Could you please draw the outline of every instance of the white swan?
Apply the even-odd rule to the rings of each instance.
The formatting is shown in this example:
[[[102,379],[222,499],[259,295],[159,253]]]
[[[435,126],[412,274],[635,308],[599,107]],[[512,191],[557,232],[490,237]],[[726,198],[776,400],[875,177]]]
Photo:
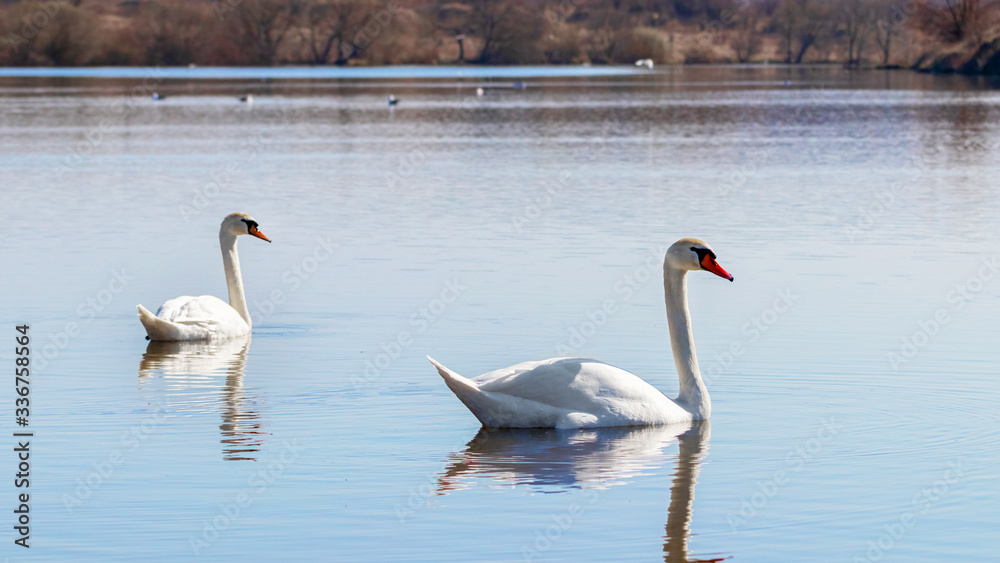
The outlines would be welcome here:
[[[708,419],[711,413],[710,398],[698,368],[687,301],[686,274],[688,270],[706,270],[731,281],[733,277],[717,263],[715,254],[709,245],[699,239],[685,238],[676,242],[667,250],[663,265],[666,308],[673,355],[680,385],[679,398],[671,400],[645,381],[622,369],[590,359],[578,358],[560,358],[522,363],[468,380],[429,357],[448,386],[485,426],[504,428],[548,427],[571,428],[669,424]]]
[[[252,325],[245,297],[237,250],[237,236],[242,235],[251,235],[266,241],[271,242],[258,228],[258,223],[249,215],[242,213],[233,213],[225,217],[221,225],[219,235],[229,296],[229,304],[216,297],[207,295],[198,297],[182,296],[165,302],[154,315],[142,305],[137,306],[140,320],[145,328],[150,340],[175,341],[205,340],[238,336],[248,334]]]

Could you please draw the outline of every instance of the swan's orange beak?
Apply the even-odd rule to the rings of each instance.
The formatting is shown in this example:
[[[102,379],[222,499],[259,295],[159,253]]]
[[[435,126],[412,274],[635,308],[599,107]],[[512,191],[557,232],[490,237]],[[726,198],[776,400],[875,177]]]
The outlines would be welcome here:
[[[735,278],[719,265],[710,253],[705,253],[701,261],[701,266],[706,270],[732,282]]]
[[[249,228],[249,233],[254,236],[270,243],[271,241],[270,239],[258,230],[256,226],[252,225]]]

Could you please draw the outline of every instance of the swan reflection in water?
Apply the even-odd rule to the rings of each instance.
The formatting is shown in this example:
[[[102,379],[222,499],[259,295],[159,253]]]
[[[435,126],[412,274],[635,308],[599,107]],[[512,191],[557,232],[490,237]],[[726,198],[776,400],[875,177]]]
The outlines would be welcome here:
[[[694,490],[702,460],[707,452],[710,436],[710,421],[635,428],[606,428],[572,431],[548,429],[527,429],[493,430],[483,427],[463,451],[451,455],[446,468],[437,481],[439,495],[471,487],[474,479],[485,478],[512,485],[528,485],[547,492],[557,492],[572,488],[604,488],[626,484],[631,478],[652,473],[667,463],[671,457],[665,450],[676,441],[679,447],[671,490],[663,549],[666,563],[702,563],[723,561],[728,557],[689,558],[688,547]]]
[[[177,342],[151,341],[139,364],[139,387],[151,391],[160,383],[166,387],[162,390],[164,403],[175,411],[213,412],[218,404],[221,408],[222,421],[220,427],[223,458],[227,460],[243,460],[256,461],[266,433],[262,430],[262,422],[257,397],[248,397],[242,387],[250,340],[250,335],[218,341],[196,342]],[[226,377],[220,391],[218,382],[219,376]]]

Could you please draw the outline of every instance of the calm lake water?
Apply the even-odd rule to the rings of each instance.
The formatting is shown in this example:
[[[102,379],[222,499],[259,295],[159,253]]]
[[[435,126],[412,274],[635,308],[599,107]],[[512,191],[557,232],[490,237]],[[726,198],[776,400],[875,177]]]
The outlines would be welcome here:
[[[3,555],[14,561],[254,560],[425,561],[991,561],[1000,549],[1000,321],[1000,193],[1000,89],[984,80],[819,68],[689,68],[655,70],[392,69],[355,76],[312,73],[159,72],[0,77],[0,272],[3,330],[12,345],[17,322],[31,324],[31,551],[13,545],[16,458],[10,433],[1,457]],[[707,239],[736,283],[695,273],[689,282],[695,341],[714,402],[712,422],[678,428],[485,432],[425,359],[427,353],[468,377],[521,361],[566,354],[597,358],[634,372],[672,396],[677,388],[664,313],[660,266],[665,247],[683,235]],[[274,244],[245,237],[240,244],[244,279],[255,322],[252,338],[207,345],[147,343],[134,306],[154,308],[176,295],[226,294],[216,232],[224,214],[249,212]],[[4,427],[14,433],[14,390],[0,392]]]

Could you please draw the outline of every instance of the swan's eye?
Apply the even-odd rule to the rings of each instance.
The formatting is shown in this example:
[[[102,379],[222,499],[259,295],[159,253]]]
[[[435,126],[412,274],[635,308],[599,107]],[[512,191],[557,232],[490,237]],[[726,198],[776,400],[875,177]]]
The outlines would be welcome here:
[[[714,261],[717,258],[714,252],[710,250],[705,248],[691,247],[691,250],[695,252],[698,255],[699,263],[703,262],[706,256],[710,256]]]
[[[259,224],[255,221],[245,219],[241,219],[243,222],[247,224],[248,232],[249,234],[253,234],[254,230],[258,228]]]

